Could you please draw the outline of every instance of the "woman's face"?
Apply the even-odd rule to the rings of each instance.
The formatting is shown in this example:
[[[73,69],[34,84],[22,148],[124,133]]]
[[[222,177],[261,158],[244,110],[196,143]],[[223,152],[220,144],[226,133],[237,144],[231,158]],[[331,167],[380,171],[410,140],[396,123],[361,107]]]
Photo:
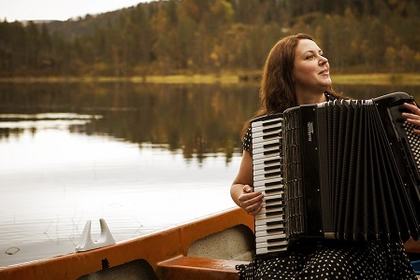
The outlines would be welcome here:
[[[306,92],[311,91],[321,93],[330,88],[332,83],[329,73],[329,65],[328,61],[323,55],[322,51],[314,41],[307,39],[301,39],[298,43],[295,52],[294,67],[293,74],[296,92]]]

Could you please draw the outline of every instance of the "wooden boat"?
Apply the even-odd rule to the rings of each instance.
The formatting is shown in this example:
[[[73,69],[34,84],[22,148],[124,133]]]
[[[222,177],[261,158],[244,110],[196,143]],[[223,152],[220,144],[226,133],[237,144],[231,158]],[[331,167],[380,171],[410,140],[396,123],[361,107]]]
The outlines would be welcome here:
[[[253,219],[239,208],[235,208],[179,226],[108,246],[89,251],[77,253],[0,268],[0,279],[4,280],[65,279],[78,279],[82,280],[97,279],[126,279],[131,280],[140,279],[144,280],[155,279],[181,279],[186,280],[193,279],[208,280],[225,279],[229,280],[238,279],[235,267],[236,265],[248,263],[253,253]],[[407,248],[408,252],[419,253],[420,249],[419,242],[411,242]]]
[[[252,258],[253,231],[252,233],[253,223],[252,217],[246,214],[241,209],[235,208],[211,216],[182,225],[108,246],[84,252],[72,253],[67,255],[20,264],[0,268],[0,279],[4,280],[63,279],[165,279],[239,279],[234,266],[248,262]]]

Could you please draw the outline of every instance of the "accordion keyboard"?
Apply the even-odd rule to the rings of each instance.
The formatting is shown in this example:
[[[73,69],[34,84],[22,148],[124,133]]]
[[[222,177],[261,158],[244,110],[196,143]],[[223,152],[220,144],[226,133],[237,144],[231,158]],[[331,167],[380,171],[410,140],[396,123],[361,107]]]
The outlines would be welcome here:
[[[252,135],[253,173],[254,191],[263,193],[264,197],[262,210],[255,216],[256,254],[258,255],[276,252],[287,251],[287,245],[284,215],[284,188],[281,165],[282,161],[281,136],[282,130],[282,118],[279,116],[274,118],[257,120],[251,123]]]

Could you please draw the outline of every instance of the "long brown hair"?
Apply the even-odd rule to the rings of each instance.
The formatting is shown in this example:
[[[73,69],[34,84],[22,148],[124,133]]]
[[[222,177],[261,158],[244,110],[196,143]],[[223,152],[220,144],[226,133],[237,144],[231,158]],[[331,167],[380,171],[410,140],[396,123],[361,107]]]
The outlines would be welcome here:
[[[294,35],[290,35],[281,39],[273,46],[268,55],[264,64],[262,77],[259,94],[260,106],[255,116],[254,117],[278,112],[282,112],[286,109],[298,105],[295,92],[295,88],[293,74],[296,47],[301,39],[308,39],[314,41],[310,35],[299,33]],[[327,91],[331,95],[339,98],[339,95],[334,92],[332,88]],[[248,121],[244,127],[244,133],[249,125]]]

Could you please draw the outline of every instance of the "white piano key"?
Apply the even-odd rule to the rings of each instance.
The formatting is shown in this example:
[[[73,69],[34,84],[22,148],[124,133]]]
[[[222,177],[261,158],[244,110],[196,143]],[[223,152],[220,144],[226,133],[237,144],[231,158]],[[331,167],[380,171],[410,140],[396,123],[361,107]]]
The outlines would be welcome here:
[[[252,145],[253,150],[261,148],[266,147],[269,145],[275,145],[279,147],[280,143],[279,139],[270,139],[270,140],[258,142],[253,141],[253,147]]]
[[[280,176],[276,176],[278,177],[272,177],[266,180],[255,180],[255,177],[254,180],[254,187],[259,187],[264,186],[268,183],[269,184],[273,183],[278,183],[282,182],[283,178]]]
[[[273,235],[260,237],[256,238],[256,242],[259,243],[263,243],[265,242],[270,243],[270,240],[274,241],[272,242],[274,243],[279,241],[276,239],[285,240],[286,238],[286,234],[284,233],[280,233],[282,234],[275,234]]]
[[[274,127],[282,127],[282,123],[283,119],[281,118],[274,118],[276,119],[272,119],[268,122],[264,121],[260,121],[252,122],[251,124],[251,128],[253,131],[256,130],[268,129]]]
[[[273,217],[278,217],[282,215],[283,215],[283,203],[279,203],[269,207],[269,209],[264,209],[264,206],[260,211],[255,217],[255,219],[260,220],[266,220]]]
[[[260,248],[256,249],[256,254],[258,255],[272,253],[278,252],[282,252],[287,251],[287,244],[286,244],[280,249],[276,249]]]
[[[282,121],[283,119],[283,117],[279,115],[280,116],[272,116],[272,118],[263,120],[259,120],[252,122],[252,125],[255,126],[260,126],[264,123],[275,121]]]
[[[278,116],[274,117],[274,115],[272,118],[263,120],[260,120],[252,122],[252,126],[258,127],[256,126],[262,126],[264,123],[276,121],[282,121],[283,119],[283,117],[282,116]]]
[[[253,163],[254,167],[256,165],[264,164],[266,162],[271,161],[275,162],[274,161],[282,160],[282,156],[281,158],[280,154],[276,154],[278,155],[271,155],[267,156],[264,158],[257,159],[253,158]]]
[[[267,175],[271,173],[278,172],[282,172],[280,165],[272,165],[272,166],[261,169],[253,169],[253,172],[254,176],[259,175],[267,174]]]
[[[270,188],[258,186],[260,187],[254,187],[254,191],[263,193],[264,197],[269,197],[275,195],[281,195],[282,198],[284,194],[284,187],[281,186],[284,186],[280,184],[278,185],[271,186],[269,187]]]
[[[284,206],[283,199],[283,195],[281,195],[281,198],[276,198],[273,200],[267,200],[266,198],[267,196],[264,197],[263,200],[262,204],[263,208],[264,211],[260,212],[261,213],[266,213],[273,212],[276,210],[271,211],[271,209],[281,208]],[[273,195],[274,197],[278,195]]]
[[[255,237],[260,239],[261,238],[266,238],[270,236],[272,236],[272,234],[277,233],[277,232],[282,234],[286,234],[286,230],[283,228],[277,228],[279,229],[274,229],[277,231],[272,230],[271,229],[269,233],[267,230],[263,230],[257,231],[256,230]]]
[[[279,246],[287,246],[288,242],[287,240],[278,240],[280,241],[272,242],[266,242],[262,241],[260,242],[256,242],[256,248],[258,249],[265,248],[269,249],[270,247]]]
[[[259,212],[258,215],[259,216],[255,218],[262,221],[263,220],[267,220],[273,217],[280,217],[280,215],[284,216],[282,215],[284,214],[279,214],[279,216],[275,215],[268,215],[267,213],[263,213]],[[263,223],[259,225],[264,225],[264,223]],[[279,223],[282,222],[284,221],[279,221]],[[280,212],[282,211],[277,211]]]
[[[280,215],[284,215],[283,211],[282,210],[283,207],[281,205],[278,209],[271,211],[272,210],[266,211],[268,210],[262,211],[261,211],[257,214],[256,219],[261,220],[266,220],[272,217],[279,217]],[[279,224],[281,222],[280,220]]]
[[[265,171],[265,168],[269,169],[274,168],[281,170],[281,163],[280,165],[281,160],[279,159],[278,161],[274,162],[275,161],[271,162],[271,161],[264,165],[265,164],[261,164],[253,165],[253,171],[255,175],[255,172],[260,172]]]
[[[282,179],[282,176],[280,174],[276,173],[277,174],[273,174],[270,176],[266,176],[266,174],[263,174],[254,176],[254,182],[258,182],[263,180],[267,181],[271,179],[278,179],[276,180]]]
[[[253,149],[253,156],[263,154],[261,155],[266,155],[270,153],[271,154],[280,154],[280,152],[278,146],[276,147],[263,147],[255,149]]]
[[[281,194],[277,194],[275,195],[271,195],[265,196],[263,200],[265,203],[269,203],[269,202],[274,200],[277,201],[279,199],[283,199],[283,196]]]
[[[278,194],[283,194],[284,190],[284,186],[280,181],[278,185],[258,187],[254,187],[254,191],[257,192],[261,192],[265,194],[264,196],[267,196],[271,194],[269,193]]]
[[[252,142],[256,143],[259,142],[264,141],[271,138],[276,137],[274,138],[279,138],[280,133],[282,133],[282,131],[281,129],[277,129],[269,132],[257,131],[252,131]]]
[[[281,222],[285,222],[284,221],[283,215],[279,216],[271,217],[268,218],[255,220],[255,225],[258,226],[263,225],[267,225],[267,223]]]
[[[258,237],[262,236],[266,236],[270,234],[268,231],[273,231],[275,230],[281,233],[285,233],[286,231],[284,224],[282,224],[280,225],[271,226],[263,225],[259,226],[255,228],[255,235]]]
[[[282,241],[270,244],[262,242],[263,243],[256,243],[256,248],[257,254],[264,253],[276,252],[281,251],[286,251],[287,249],[288,241],[286,240]]]
[[[278,152],[274,152],[276,153],[266,154],[262,153],[253,155],[253,159],[258,160],[262,159],[265,160],[268,158],[275,157],[279,157],[280,159],[280,153]]]
[[[273,174],[277,174],[282,173],[280,166],[273,166],[273,167],[262,170],[259,170],[255,171],[254,175],[263,175],[268,178],[269,177],[273,176]]]

